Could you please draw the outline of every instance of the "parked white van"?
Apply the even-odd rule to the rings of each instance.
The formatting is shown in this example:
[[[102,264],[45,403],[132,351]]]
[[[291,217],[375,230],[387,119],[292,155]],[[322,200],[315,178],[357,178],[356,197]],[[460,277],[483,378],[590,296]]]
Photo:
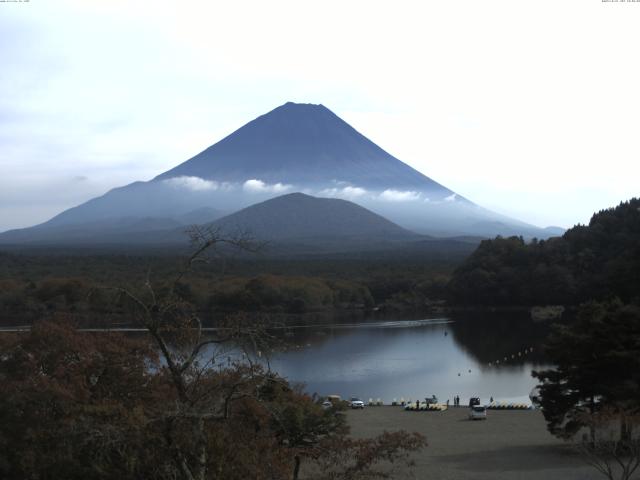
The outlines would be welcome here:
[[[486,420],[487,418],[487,410],[485,406],[476,405],[470,408],[469,417],[470,420]]]

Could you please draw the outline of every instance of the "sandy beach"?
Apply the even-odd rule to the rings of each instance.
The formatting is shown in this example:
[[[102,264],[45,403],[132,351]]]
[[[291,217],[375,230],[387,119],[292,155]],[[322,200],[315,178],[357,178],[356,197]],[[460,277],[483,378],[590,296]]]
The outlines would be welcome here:
[[[489,411],[487,421],[471,421],[467,419],[468,408],[452,408],[443,412],[408,412],[399,407],[368,407],[363,410],[349,410],[347,414],[354,437],[370,437],[383,432],[401,429],[419,432],[426,436],[429,446],[415,456],[414,477],[419,479],[494,480],[506,479],[539,480],[587,480],[604,478],[591,467],[587,466],[571,446],[548,433],[541,412],[533,410],[517,411]],[[408,470],[400,470],[393,478],[406,478],[410,475]]]

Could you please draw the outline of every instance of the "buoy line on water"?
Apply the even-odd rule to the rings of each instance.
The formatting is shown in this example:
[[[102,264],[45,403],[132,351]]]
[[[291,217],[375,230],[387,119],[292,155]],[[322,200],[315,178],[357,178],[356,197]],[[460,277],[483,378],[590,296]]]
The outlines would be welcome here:
[[[520,351],[515,354],[508,355],[503,357],[502,362],[504,365],[510,360],[515,360],[523,357],[528,354],[532,353],[535,349],[532,347],[527,347]],[[488,362],[488,367],[499,366],[501,363],[501,359],[498,359],[493,362]]]

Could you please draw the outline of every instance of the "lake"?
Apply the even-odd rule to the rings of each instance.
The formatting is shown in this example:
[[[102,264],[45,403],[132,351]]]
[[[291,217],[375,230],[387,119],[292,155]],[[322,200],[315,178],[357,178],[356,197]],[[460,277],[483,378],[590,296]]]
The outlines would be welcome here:
[[[548,325],[531,322],[526,316],[512,314],[468,314],[443,317],[407,318],[403,317],[334,322],[315,326],[303,325],[289,327],[283,336],[286,346],[270,355],[270,367],[293,382],[305,382],[307,392],[321,395],[338,394],[344,398],[357,396],[365,400],[381,398],[386,404],[395,399],[421,399],[434,394],[443,402],[459,394],[462,404],[468,403],[468,397],[479,396],[484,404],[492,397],[496,400],[507,401],[529,402],[528,395],[537,382],[531,375],[532,369],[543,369],[549,367],[541,353],[541,345],[548,331]]]
[[[286,327],[272,331],[281,341],[278,348],[261,357],[275,371],[292,382],[305,384],[305,391],[323,396],[337,394],[344,398],[356,396],[366,401],[379,398],[387,405],[394,399],[416,400],[435,395],[443,402],[459,394],[463,406],[470,397],[480,397],[483,404],[490,400],[529,403],[529,394],[538,382],[531,375],[531,370],[551,368],[542,354],[542,344],[549,331],[549,324],[532,322],[527,313],[459,313],[446,316],[410,315],[378,315],[368,318],[358,315],[348,318],[328,317],[291,319],[283,323]],[[140,329],[116,329],[134,334],[144,331]],[[224,356],[230,360],[234,355],[230,349]],[[207,357],[215,348],[211,347],[203,356]]]

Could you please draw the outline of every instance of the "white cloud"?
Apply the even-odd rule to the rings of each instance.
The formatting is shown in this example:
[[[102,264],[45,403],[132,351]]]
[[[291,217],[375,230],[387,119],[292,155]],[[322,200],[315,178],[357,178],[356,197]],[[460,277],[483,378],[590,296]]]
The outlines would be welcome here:
[[[201,178],[196,176],[180,176],[164,180],[164,183],[176,188],[182,188],[194,191],[205,191],[216,190],[221,187],[218,182]]]
[[[345,187],[341,188],[328,188],[320,191],[319,195],[327,197],[335,197],[351,199],[361,197],[367,194],[367,190],[362,188],[349,185]]]
[[[415,201],[420,199],[421,195],[419,192],[413,191],[400,191],[391,189],[387,189],[380,194],[379,198],[386,201],[400,202]]]
[[[343,194],[349,197],[359,197],[364,195],[368,192],[365,189],[358,187],[349,186],[342,189],[342,194]]]
[[[447,202],[454,202],[456,199],[457,195],[454,193],[452,193],[452,194],[444,198],[444,201]]]
[[[272,184],[268,184],[258,179],[250,179],[245,182],[242,187],[245,192],[252,193],[283,193],[291,189],[293,185],[284,184],[280,183]]]

